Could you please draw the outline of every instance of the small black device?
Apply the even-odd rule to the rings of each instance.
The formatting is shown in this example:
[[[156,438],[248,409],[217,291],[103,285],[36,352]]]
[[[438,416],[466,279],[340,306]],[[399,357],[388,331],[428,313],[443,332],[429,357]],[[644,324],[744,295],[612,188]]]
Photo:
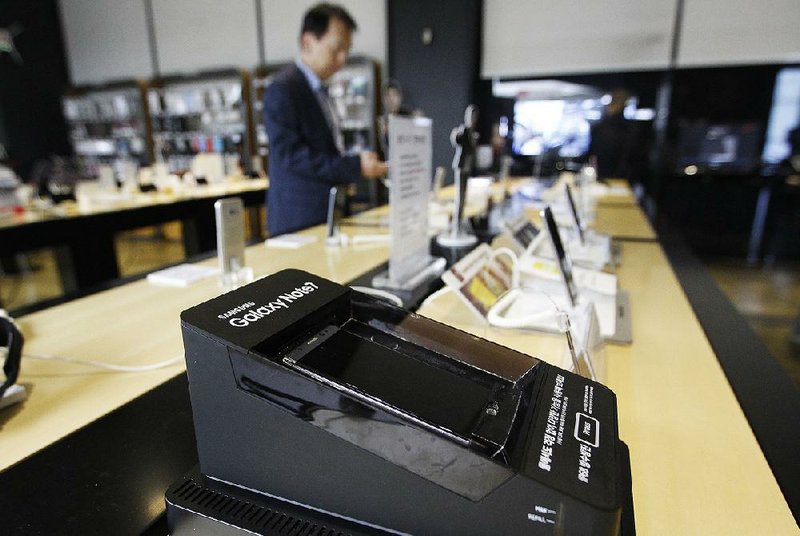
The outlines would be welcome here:
[[[181,319],[200,469],[172,486],[166,496],[170,535],[179,536],[199,531],[209,534],[332,534],[312,527],[334,527],[343,534],[605,534],[619,535],[623,498],[628,494],[626,448],[618,438],[615,394],[604,386],[515,351],[469,335],[306,272],[286,269],[182,312]],[[284,526],[288,521],[274,512],[288,509],[291,530],[272,532],[258,524],[264,519]]]
[[[555,253],[556,257],[565,285],[570,304],[575,307],[578,301],[578,294],[577,287],[574,281],[571,258],[563,244],[558,226],[553,215],[551,208],[548,206],[542,211],[541,216],[544,221],[549,237]]]
[[[138,186],[140,192],[143,193],[155,192],[157,189],[156,185],[151,183],[143,184],[139,183]]]

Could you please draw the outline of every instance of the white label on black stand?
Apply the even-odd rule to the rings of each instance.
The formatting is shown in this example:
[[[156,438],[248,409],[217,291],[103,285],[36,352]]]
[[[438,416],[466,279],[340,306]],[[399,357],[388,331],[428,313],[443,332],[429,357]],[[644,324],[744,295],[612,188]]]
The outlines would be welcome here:
[[[405,118],[392,115],[389,119],[389,145],[390,149],[389,174],[391,183],[390,194],[390,221],[392,241],[389,263],[389,279],[393,286],[401,288],[429,263],[428,208],[428,203],[432,170],[432,121],[427,118]]]

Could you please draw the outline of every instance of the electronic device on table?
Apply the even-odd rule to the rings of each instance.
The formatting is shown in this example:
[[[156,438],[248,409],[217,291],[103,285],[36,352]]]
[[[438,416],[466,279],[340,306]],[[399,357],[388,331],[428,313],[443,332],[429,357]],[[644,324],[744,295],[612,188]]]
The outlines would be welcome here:
[[[524,282],[526,277],[530,277],[560,281],[562,276],[558,264],[555,260],[535,255],[530,253],[539,249],[543,242],[548,240],[548,233],[543,233],[531,222],[523,214],[515,219],[504,222],[504,229],[511,242],[513,248],[518,257],[518,268]],[[579,289],[585,289],[607,295],[615,295],[617,291],[617,277],[613,274],[573,265],[572,269],[574,281]]]
[[[565,183],[564,187],[567,200],[573,222],[575,228],[582,246],[586,246],[586,239],[582,221],[576,206],[570,185]]]
[[[474,313],[495,327],[529,329],[552,332],[560,332],[556,312],[569,312],[576,319],[588,315],[588,305],[592,304],[599,321],[603,338],[608,341],[626,344],[632,342],[629,298],[627,293],[618,289],[616,275],[573,265],[549,206],[541,215],[547,232],[542,232],[523,217],[507,223],[506,230],[519,254],[507,257],[485,245],[480,245],[442,275],[442,279]],[[549,259],[531,254],[531,250],[541,249],[546,240],[556,259]]]
[[[587,270],[580,270],[584,286],[594,289],[595,294],[592,298],[600,323],[603,336],[607,341],[627,344],[632,342],[632,333],[630,303],[628,293],[623,291],[609,292],[611,284],[601,273],[592,274]],[[569,254],[564,246],[559,229],[549,205],[542,211],[541,215],[554,252],[569,305],[575,307],[579,302],[580,295],[572,262]],[[614,277],[612,286],[616,286],[616,279],[613,275],[609,277]]]
[[[515,351],[469,335],[303,271],[285,270],[186,310],[181,318],[199,461],[199,469],[174,484],[166,494],[169,534],[273,534],[277,525],[294,530],[304,527],[313,534],[619,534],[622,505],[629,493],[627,449],[618,438],[616,398],[609,388]]]
[[[217,247],[220,264],[221,273],[235,273],[245,266],[244,258],[245,246],[244,217],[244,207],[241,199],[233,197],[218,200],[214,203],[217,239]]]

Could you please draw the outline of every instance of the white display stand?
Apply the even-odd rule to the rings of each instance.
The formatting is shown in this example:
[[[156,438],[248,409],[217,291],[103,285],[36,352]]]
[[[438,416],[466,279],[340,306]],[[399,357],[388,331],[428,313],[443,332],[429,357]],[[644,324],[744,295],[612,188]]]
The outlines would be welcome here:
[[[473,132],[477,117],[477,108],[473,105],[468,105],[465,111],[464,123],[451,132],[450,140],[455,150],[453,164],[455,192],[455,203],[450,232],[441,233],[437,238],[438,245],[449,248],[468,248],[477,243],[477,238],[469,229],[464,220],[464,215],[467,198],[467,192],[470,175],[475,167],[477,133]]]
[[[391,240],[391,247],[388,270],[373,277],[373,286],[390,292],[403,291],[406,295],[405,303],[418,287],[439,277],[445,266],[444,259],[432,258],[429,253],[428,208],[432,170],[432,121],[427,118],[409,118],[391,115],[388,122],[390,152],[389,163],[390,196],[389,217]]]
[[[596,357],[604,358],[604,342],[594,304],[590,302],[581,302],[574,306],[569,303],[562,284],[549,282],[550,288],[521,288],[513,266],[513,256],[510,251],[504,248],[493,250],[486,244],[481,244],[441,276],[443,281],[476,316],[491,326],[510,329],[521,329],[565,334],[567,344],[561,366],[593,379],[598,379],[598,370],[605,371],[604,363],[600,368],[595,364]]]

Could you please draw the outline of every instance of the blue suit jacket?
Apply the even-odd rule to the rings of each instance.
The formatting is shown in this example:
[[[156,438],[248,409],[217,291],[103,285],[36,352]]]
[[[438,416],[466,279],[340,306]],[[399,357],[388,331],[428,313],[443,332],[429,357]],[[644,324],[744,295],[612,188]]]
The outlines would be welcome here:
[[[267,198],[267,227],[272,236],[294,231],[325,222],[326,217],[328,194],[331,186],[355,181],[360,178],[360,156],[341,156],[319,103],[306,78],[296,65],[292,64],[281,71],[264,92],[264,121],[269,143],[269,159],[268,170],[270,182]]]

